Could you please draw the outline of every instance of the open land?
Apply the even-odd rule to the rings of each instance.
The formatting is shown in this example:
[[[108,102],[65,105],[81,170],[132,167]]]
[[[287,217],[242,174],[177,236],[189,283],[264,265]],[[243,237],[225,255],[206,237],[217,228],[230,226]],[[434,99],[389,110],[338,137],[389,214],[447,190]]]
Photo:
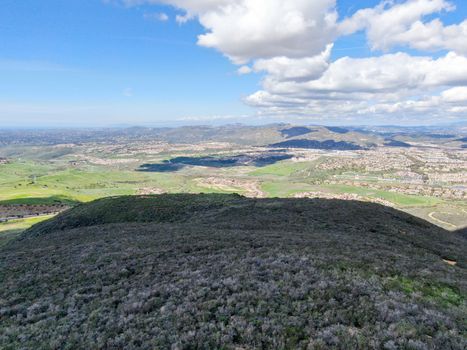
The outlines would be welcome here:
[[[0,330],[0,349],[35,348],[87,349],[91,348],[172,349],[207,348],[242,349],[272,348],[287,349],[369,348],[388,349],[466,349],[466,299],[467,154],[462,134],[422,132],[352,130],[344,128],[306,127],[275,125],[260,127],[240,127],[173,129],[121,129],[101,131],[37,131],[0,134]]]
[[[404,131],[381,132],[356,129],[272,125],[261,127],[247,127],[237,126],[213,128],[203,127],[167,129],[152,129],[144,128],[72,131],[64,130],[20,132],[6,131],[0,132],[0,221],[14,220],[27,227],[31,217],[36,221],[62,211],[76,204],[104,197],[137,194],[184,193],[236,193],[249,197],[297,197],[354,200],[373,202],[400,209],[449,230],[456,230],[467,226],[467,149],[463,148],[462,134],[423,132],[408,133]],[[8,225],[1,225],[0,231],[10,230]]]

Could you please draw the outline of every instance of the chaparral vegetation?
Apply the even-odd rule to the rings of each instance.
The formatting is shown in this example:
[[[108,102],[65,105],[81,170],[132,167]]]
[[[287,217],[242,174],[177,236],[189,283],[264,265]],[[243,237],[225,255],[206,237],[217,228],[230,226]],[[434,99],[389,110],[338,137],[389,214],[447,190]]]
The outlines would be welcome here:
[[[215,349],[326,349],[330,348],[351,349],[373,348],[384,349],[465,349],[467,345],[466,319],[467,255],[465,234],[446,231],[418,218],[379,204],[329,199],[251,199],[236,195],[164,195],[109,198],[79,205],[33,227],[0,248],[0,349]]]

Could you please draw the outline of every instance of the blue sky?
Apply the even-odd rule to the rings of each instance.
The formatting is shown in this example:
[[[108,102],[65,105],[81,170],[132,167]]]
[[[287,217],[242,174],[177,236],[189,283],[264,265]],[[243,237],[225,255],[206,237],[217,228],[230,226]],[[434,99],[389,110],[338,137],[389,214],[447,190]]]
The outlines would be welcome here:
[[[324,32],[311,31],[300,33],[305,38],[329,38],[321,44],[303,44],[307,48],[288,47],[295,40],[293,33],[281,42],[270,42],[270,38],[260,39],[243,50],[241,46],[263,28],[263,23],[252,24],[252,28],[233,28],[230,35],[222,25],[222,20],[235,22],[248,17],[249,8],[233,14],[219,7],[205,7],[199,2],[179,0],[159,2],[82,0],[4,0],[0,12],[0,127],[98,126],[127,124],[134,125],[170,125],[196,123],[262,123],[278,121],[337,124],[363,124],[384,123],[417,124],[442,122],[436,108],[423,118],[402,106],[396,114],[388,105],[397,103],[387,94],[396,93],[408,101],[423,101],[455,87],[454,95],[463,94],[466,80],[462,76],[456,82],[446,81],[419,87],[408,93],[406,85],[393,92],[369,91],[351,87],[323,85],[330,74],[334,63],[345,56],[352,58],[357,70],[366,65],[364,59],[402,53],[411,58],[418,56],[437,61],[453,51],[462,66],[466,51],[457,43],[451,44],[440,28],[441,41],[445,40],[447,44],[428,49],[416,47],[409,40],[399,42],[392,40],[390,46],[382,48],[377,38],[370,42],[369,36],[382,35],[364,20],[347,26],[344,34],[335,34],[338,26],[345,18],[352,19],[358,10],[377,7],[380,1],[358,1],[338,0],[336,6],[329,7],[330,0],[322,0],[325,13],[338,12],[338,19]],[[439,18],[443,26],[457,25],[467,18],[467,2],[447,1],[457,9],[436,10],[418,17],[423,24]],[[290,13],[302,13],[305,19],[315,16],[316,9],[291,6]],[[301,61],[311,57],[318,57],[328,44],[335,44],[323,62]],[[287,77],[282,73],[305,65],[307,77]],[[460,100],[449,119],[460,120],[465,119],[464,105]],[[281,63],[279,75],[272,67],[277,57],[288,57],[286,68]],[[247,33],[241,44],[229,42],[230,37],[241,36],[243,29]],[[398,1],[380,10],[379,15],[395,6],[404,6],[407,1]],[[198,42],[198,36],[211,32],[215,35],[205,43]],[[192,17],[183,23],[175,19],[188,13]],[[362,94],[373,94],[371,106],[362,104],[369,99]],[[335,110],[335,104],[353,106],[343,110]],[[221,18],[220,23],[210,21],[213,14]],[[249,74],[238,74],[239,67],[244,67]],[[355,80],[369,76],[363,71]],[[329,95],[335,96],[332,104],[327,100]],[[310,77],[309,70],[319,71]],[[249,0],[238,0],[239,6]],[[406,30],[413,24],[404,23]],[[258,54],[254,49],[257,42]]]

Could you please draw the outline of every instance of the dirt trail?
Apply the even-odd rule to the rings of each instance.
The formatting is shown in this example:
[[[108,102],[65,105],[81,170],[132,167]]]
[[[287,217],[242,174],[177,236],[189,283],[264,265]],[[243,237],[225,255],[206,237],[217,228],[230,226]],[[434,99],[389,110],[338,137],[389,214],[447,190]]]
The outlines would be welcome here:
[[[203,178],[197,179],[198,184],[202,186],[207,187],[213,188],[229,192],[233,192],[241,190],[246,197],[259,198],[263,198],[267,196],[260,188],[260,182],[256,181],[242,179],[222,178],[209,177],[207,178]]]
[[[453,224],[442,220],[435,217],[434,214],[436,214],[436,212],[432,212],[428,214],[428,217],[437,222],[444,225],[451,227],[455,229],[457,229],[457,226]]]

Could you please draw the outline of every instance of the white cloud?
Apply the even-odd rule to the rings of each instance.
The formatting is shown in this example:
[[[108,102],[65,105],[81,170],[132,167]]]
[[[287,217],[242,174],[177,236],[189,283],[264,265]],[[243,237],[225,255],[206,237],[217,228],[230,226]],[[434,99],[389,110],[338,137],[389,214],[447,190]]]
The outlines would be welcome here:
[[[187,22],[193,18],[188,14],[183,14],[185,15],[176,15],[176,22],[180,24],[183,24]]]
[[[462,113],[463,109],[454,109],[467,101],[467,58],[450,51],[447,55],[436,59],[429,57],[413,57],[404,53],[389,54],[378,57],[364,58],[354,58],[344,57],[330,64],[326,71],[320,77],[305,81],[276,79],[274,75],[268,76],[263,82],[263,89],[245,98],[247,104],[259,108],[262,114],[305,115],[316,116],[322,114],[334,118],[352,115],[356,116],[407,113],[413,116],[423,117],[427,113],[434,115],[442,115],[442,113]],[[436,91],[445,90],[436,97]]]
[[[163,13],[146,13],[143,15],[144,19],[148,20],[152,20],[156,21],[165,22],[169,20],[169,16],[165,13],[161,12]]]
[[[467,54],[467,20],[466,20],[459,24],[444,26],[439,19],[435,19],[425,24],[420,21],[413,23],[407,31],[394,35],[392,39],[392,45],[406,45],[416,49],[427,51],[433,51],[445,49],[450,49],[460,53]]]
[[[318,78],[325,72],[329,65],[330,56],[333,45],[329,44],[321,54],[312,57],[298,58],[289,58],[284,56],[257,60],[254,65],[254,70],[258,72],[260,71],[264,71],[268,73],[270,77],[278,81],[286,81],[291,80],[298,81],[314,79]]]
[[[281,84],[286,88],[293,85],[309,91],[332,92],[346,92],[350,93],[359,92],[386,92],[424,88],[428,88],[446,85],[450,86],[467,83],[467,58],[451,52],[436,60],[429,57],[414,57],[405,53],[387,54],[379,57],[361,58],[351,58],[347,57],[341,58],[332,63],[319,79],[314,79],[303,83],[299,82],[283,82],[278,85],[280,92]]]
[[[434,19],[428,22],[423,22],[423,17],[444,11],[452,11],[456,8],[451,2],[444,0],[409,0],[401,3],[395,3],[391,1],[385,1],[374,8],[361,9],[352,16],[339,23],[339,30],[341,34],[350,34],[362,30],[366,30],[367,38],[373,50],[388,50],[393,47],[402,45],[421,50],[439,50],[444,49],[451,50],[461,53],[467,53],[467,20],[461,23],[446,26],[438,19]]]
[[[177,23],[183,23],[196,17],[203,26],[207,32],[198,36],[198,45],[217,49],[237,64],[244,64],[251,60],[285,56],[291,58],[299,58],[313,56],[324,50],[326,46],[335,39],[337,14],[335,7],[336,0],[267,0],[170,0],[122,0],[127,5],[138,5],[143,3],[166,4],[180,9],[185,12],[176,16]]]
[[[185,11],[190,15],[195,16],[211,11],[216,11],[220,8],[236,2],[229,0],[159,0],[151,0],[148,2],[157,3],[163,3],[174,6]]]
[[[446,102],[457,103],[466,103],[467,105],[467,86],[459,86],[461,87],[456,87],[443,91],[441,95],[442,99]]]
[[[196,18],[207,31],[198,37],[198,45],[216,49],[240,66],[236,72],[241,75],[253,72],[265,72],[261,90],[247,97],[244,102],[259,109],[259,114],[343,118],[396,115],[422,118],[427,115],[440,116],[450,113],[457,116],[466,117],[467,56],[467,19],[457,24],[445,25],[436,17],[439,13],[456,10],[449,0],[387,0],[372,8],[358,10],[353,16],[338,21],[335,0],[124,0],[127,5],[146,3],[173,5],[181,11],[175,18],[179,24]],[[408,47],[424,52],[445,50],[450,52],[438,59],[428,56],[413,56],[407,53],[399,52],[363,58],[343,57],[331,62],[332,43],[340,36],[345,36],[360,31],[365,31],[368,43],[373,50],[389,51],[395,48]]]
[[[227,120],[236,120],[249,118],[252,116],[248,115],[195,115],[193,116],[188,116],[182,117],[177,119],[177,121],[196,121],[201,122],[206,121]]]
[[[429,119],[433,121],[454,118],[464,118],[467,111],[467,101],[451,104],[440,96],[427,96],[415,99],[408,99],[396,101],[388,101],[373,99],[366,100],[362,98],[358,99],[303,99],[295,101],[289,98],[274,95],[261,91],[248,98],[251,105],[259,108],[259,114],[264,116],[301,117],[302,119],[317,120],[343,120],[356,121],[389,120],[396,121],[406,120],[424,122]],[[252,103],[255,98],[259,99],[256,103]]]
[[[237,73],[241,75],[244,75],[249,74],[253,72],[252,68],[246,65],[244,65],[239,68],[238,67]]]
[[[282,56],[293,58],[312,56],[321,52],[334,38],[334,29],[337,16],[334,8],[335,0],[318,0],[314,1],[298,0],[270,0],[266,3],[262,0],[244,0],[232,3],[204,13],[199,14],[200,23],[207,29],[207,33],[199,36],[198,43],[202,46],[216,48],[227,56],[235,63],[244,63],[252,59]]]

